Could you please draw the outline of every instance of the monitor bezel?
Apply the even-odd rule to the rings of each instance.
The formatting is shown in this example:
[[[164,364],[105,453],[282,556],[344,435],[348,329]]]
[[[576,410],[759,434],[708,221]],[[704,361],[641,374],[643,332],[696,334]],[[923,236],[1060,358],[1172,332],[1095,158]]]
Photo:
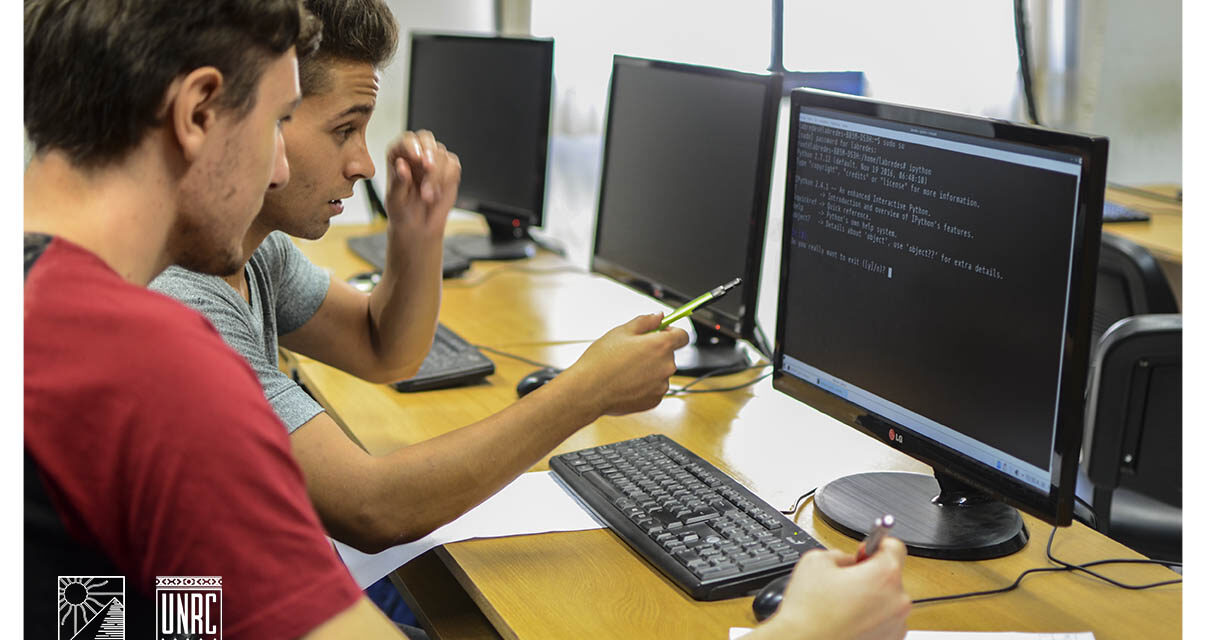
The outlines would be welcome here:
[[[1099,136],[1075,134],[995,119],[893,104],[877,100],[810,89],[792,91],[785,186],[784,215],[772,387],[933,467],[936,472],[949,474],[1011,505],[1054,525],[1068,525],[1072,518],[1084,409],[1083,395],[1088,373],[1095,281],[1106,175],[1107,139]],[[795,171],[792,166],[798,131],[797,123],[801,107],[818,107],[910,125],[923,126],[988,139],[1031,144],[1080,156],[1083,168],[1078,195],[1077,218],[1073,235],[1072,298],[1068,306],[1062,351],[1065,355],[1053,443],[1053,476],[1058,479],[1047,495],[1022,482],[933,441],[900,424],[786,373],[783,368],[787,276],[791,257],[791,222]]]
[[[484,198],[477,194],[465,193],[464,188],[460,189],[455,206],[484,216],[488,222],[511,224],[513,220],[519,220],[523,227],[541,227],[544,222],[550,151],[554,50],[554,39],[545,37],[507,36],[491,33],[417,31],[411,31],[408,52],[408,68],[405,123],[406,129],[413,131],[413,101],[410,96],[415,95],[414,77],[415,49],[417,42],[441,41],[453,41],[483,43],[491,42],[539,48],[543,54],[543,77],[542,94],[546,97],[542,116],[542,140],[538,155],[539,171],[534,172],[539,175],[533,211]]]
[[[758,144],[759,165],[755,172],[756,186],[747,223],[751,231],[746,248],[741,296],[743,312],[740,317],[711,307],[696,311],[693,315],[693,322],[714,328],[723,334],[736,339],[754,340],[758,296],[768,217],[775,142],[779,111],[782,100],[782,75],[774,73],[755,73],[677,62],[620,55],[614,55],[609,87],[600,178],[591,257],[591,270],[606,276],[674,307],[680,306],[700,295],[704,291],[680,291],[623,265],[599,256],[601,233],[606,196],[605,187],[608,177],[608,160],[611,149],[612,104],[616,89],[617,68],[654,68],[714,77],[741,80],[764,86],[764,106],[761,118],[761,137]]]

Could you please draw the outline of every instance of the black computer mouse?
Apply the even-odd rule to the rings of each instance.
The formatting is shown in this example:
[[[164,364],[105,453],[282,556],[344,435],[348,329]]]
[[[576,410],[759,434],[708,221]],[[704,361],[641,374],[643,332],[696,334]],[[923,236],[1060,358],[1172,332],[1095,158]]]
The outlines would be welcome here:
[[[520,380],[516,387],[517,396],[522,397],[535,390],[554,378],[562,370],[550,367],[546,367],[532,372]]]
[[[754,598],[752,606],[755,617],[759,621],[765,620],[777,611],[780,606],[786,586],[792,574],[786,574],[771,581],[760,590]]]

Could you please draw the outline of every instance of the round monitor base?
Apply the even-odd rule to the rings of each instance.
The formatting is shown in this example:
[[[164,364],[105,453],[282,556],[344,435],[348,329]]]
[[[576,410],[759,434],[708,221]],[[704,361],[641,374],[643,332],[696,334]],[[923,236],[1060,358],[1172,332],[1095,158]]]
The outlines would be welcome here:
[[[941,492],[935,477],[922,474],[901,472],[869,472],[839,478],[820,488],[815,497],[815,512],[828,524],[848,536],[861,539],[868,533],[874,520],[886,514],[894,515],[895,524],[890,534],[904,542],[910,555],[957,560],[981,560],[1009,555],[1023,548],[1029,537],[1018,511],[1002,502],[988,501],[957,505],[938,505],[933,500]]]
[[[675,375],[697,377],[708,374],[717,375],[741,371],[749,366],[750,362],[741,346],[732,341],[727,344],[712,345],[706,344],[690,344],[674,352],[676,371]]]
[[[460,234],[446,237],[444,241],[446,249],[454,252],[470,260],[516,260],[530,258],[535,255],[535,246],[532,241],[526,238],[510,238],[502,240],[483,235]]]

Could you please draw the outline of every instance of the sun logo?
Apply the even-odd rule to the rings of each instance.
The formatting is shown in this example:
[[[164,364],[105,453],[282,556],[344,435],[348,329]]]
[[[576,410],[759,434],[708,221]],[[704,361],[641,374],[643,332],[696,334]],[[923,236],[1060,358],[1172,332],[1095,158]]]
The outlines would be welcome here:
[[[85,577],[59,576],[58,581],[58,639],[63,640],[124,640],[125,590],[125,579],[121,576],[99,576]]]

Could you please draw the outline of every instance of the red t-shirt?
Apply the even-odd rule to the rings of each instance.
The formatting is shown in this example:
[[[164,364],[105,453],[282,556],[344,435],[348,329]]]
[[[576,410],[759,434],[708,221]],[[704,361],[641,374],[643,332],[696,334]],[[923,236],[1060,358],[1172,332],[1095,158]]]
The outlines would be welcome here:
[[[68,533],[82,545],[98,549],[127,576],[127,589],[153,595],[156,576],[221,576],[225,638],[297,638],[350,606],[362,595],[331,547],[306,494],[301,472],[291,455],[287,433],[267,403],[253,372],[201,315],[170,299],[124,281],[96,255],[56,237],[29,271],[25,285],[25,447],[39,469],[49,497]]]

